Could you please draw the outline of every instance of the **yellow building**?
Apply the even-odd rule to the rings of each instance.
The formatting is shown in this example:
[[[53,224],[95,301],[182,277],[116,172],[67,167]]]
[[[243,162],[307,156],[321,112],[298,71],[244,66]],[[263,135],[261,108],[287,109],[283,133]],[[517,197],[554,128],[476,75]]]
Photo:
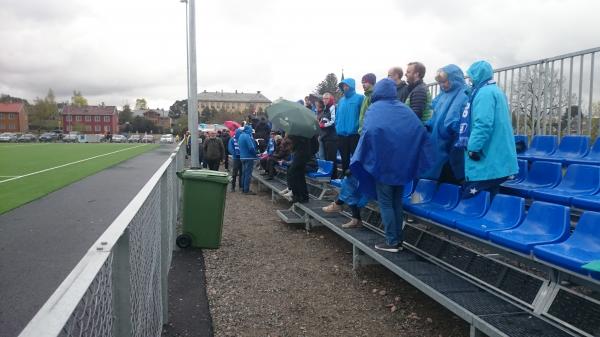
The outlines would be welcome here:
[[[236,91],[232,93],[228,92],[207,92],[206,90],[198,94],[198,109],[200,112],[206,108],[212,108],[220,110],[225,110],[229,112],[234,112],[245,113],[243,112],[258,113],[263,112],[272,102],[259,91],[255,93],[245,93]]]

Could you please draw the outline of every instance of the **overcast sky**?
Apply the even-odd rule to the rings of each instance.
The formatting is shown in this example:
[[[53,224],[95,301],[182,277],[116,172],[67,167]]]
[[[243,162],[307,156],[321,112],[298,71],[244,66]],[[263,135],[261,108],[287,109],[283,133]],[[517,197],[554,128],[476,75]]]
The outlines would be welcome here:
[[[427,81],[432,79],[436,69],[451,62],[466,67],[475,60],[487,58],[496,68],[584,49],[600,46],[600,27],[597,22],[600,5],[598,0],[452,0],[411,1],[407,0],[351,0],[339,1],[317,0],[292,1],[274,0],[196,0],[197,32],[198,90],[254,92],[260,90],[271,100],[281,97],[296,100],[308,93],[331,71],[339,77],[343,67],[346,76],[359,80],[364,73],[373,72],[380,78],[386,75],[389,67],[419,60],[428,67]],[[60,100],[68,100],[74,89],[80,90],[91,104],[105,103],[111,105],[134,104],[136,98],[146,97],[150,107],[168,108],[175,100],[187,97],[186,80],[185,5],[177,0],[105,0],[93,1],[71,0],[0,0],[0,92],[28,99],[44,96],[51,87]]]

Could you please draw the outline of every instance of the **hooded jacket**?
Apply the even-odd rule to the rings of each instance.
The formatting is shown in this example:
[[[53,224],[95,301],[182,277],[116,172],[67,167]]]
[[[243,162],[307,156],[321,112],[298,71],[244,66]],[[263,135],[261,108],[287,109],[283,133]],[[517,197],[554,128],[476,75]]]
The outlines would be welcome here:
[[[238,143],[239,136],[240,136],[242,132],[242,128],[235,129],[235,133],[234,137],[231,137],[228,143],[228,153],[232,155],[233,159],[240,159],[240,149]]]
[[[471,121],[470,128],[471,132],[468,140],[467,151],[479,153],[480,157],[478,161],[472,160],[465,152],[465,173],[467,181],[478,181],[502,178],[518,173],[518,165],[510,112],[505,94],[501,90],[496,84],[482,86],[473,99],[471,109]],[[487,61],[477,61],[467,71],[467,75],[471,78],[474,87],[493,78],[493,68]]]
[[[252,135],[253,128],[249,125],[246,125],[243,130],[238,140],[240,155],[240,160],[252,160],[257,159],[257,150],[256,143]]]
[[[204,156],[205,160],[219,160],[223,159],[225,153],[224,146],[222,140],[218,136],[214,138],[209,138],[205,140],[203,144]]]
[[[336,130],[338,136],[348,136],[358,134],[360,109],[365,96],[355,93],[355,81],[351,78],[347,78],[340,83],[339,87],[341,88],[343,83],[351,87],[344,95],[339,102],[336,109],[336,118],[335,122]]]
[[[425,124],[430,131],[430,138],[434,157],[434,161],[432,169],[425,173],[423,177],[435,180],[439,178],[444,165],[448,162],[456,179],[464,179],[464,151],[454,147],[459,133],[459,125],[460,117],[468,101],[468,96],[466,93],[466,86],[463,71],[457,66],[452,64],[441,68],[447,75],[450,87],[447,91],[443,90],[432,102],[433,110],[433,117]]]
[[[375,187],[377,182],[388,185],[397,186],[402,186],[412,181],[417,177],[419,172],[424,172],[430,168],[431,156],[429,137],[424,126],[411,109],[397,99],[396,87],[393,80],[386,78],[381,80],[375,85],[372,97],[372,103],[366,113],[362,133],[357,147],[352,157],[350,166],[352,173],[359,181],[359,189],[368,196],[372,198],[376,197]]]
[[[361,105],[359,119],[359,133],[361,133],[364,119],[365,113],[371,103],[371,97],[373,92],[373,88],[372,87],[367,90],[365,90],[364,94],[364,98],[362,103]]]

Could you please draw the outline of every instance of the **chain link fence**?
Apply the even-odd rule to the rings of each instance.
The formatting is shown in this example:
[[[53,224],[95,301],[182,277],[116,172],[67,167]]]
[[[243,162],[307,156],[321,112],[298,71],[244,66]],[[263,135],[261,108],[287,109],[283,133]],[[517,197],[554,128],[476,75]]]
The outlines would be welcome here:
[[[180,210],[181,184],[175,173],[183,169],[185,147],[180,144],[166,161],[96,242],[21,333],[20,337],[93,337],[124,336],[147,337],[161,335],[163,322],[167,320],[168,288],[168,272],[171,262],[177,219]]]

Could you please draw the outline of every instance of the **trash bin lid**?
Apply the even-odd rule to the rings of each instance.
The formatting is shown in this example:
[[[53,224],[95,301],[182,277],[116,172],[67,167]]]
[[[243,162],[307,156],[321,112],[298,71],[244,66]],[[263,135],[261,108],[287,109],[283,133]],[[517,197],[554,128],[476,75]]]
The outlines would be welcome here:
[[[218,182],[226,184],[230,181],[229,174],[226,172],[215,171],[211,170],[199,169],[189,169],[181,172],[177,172],[178,177],[184,180],[189,180]]]

